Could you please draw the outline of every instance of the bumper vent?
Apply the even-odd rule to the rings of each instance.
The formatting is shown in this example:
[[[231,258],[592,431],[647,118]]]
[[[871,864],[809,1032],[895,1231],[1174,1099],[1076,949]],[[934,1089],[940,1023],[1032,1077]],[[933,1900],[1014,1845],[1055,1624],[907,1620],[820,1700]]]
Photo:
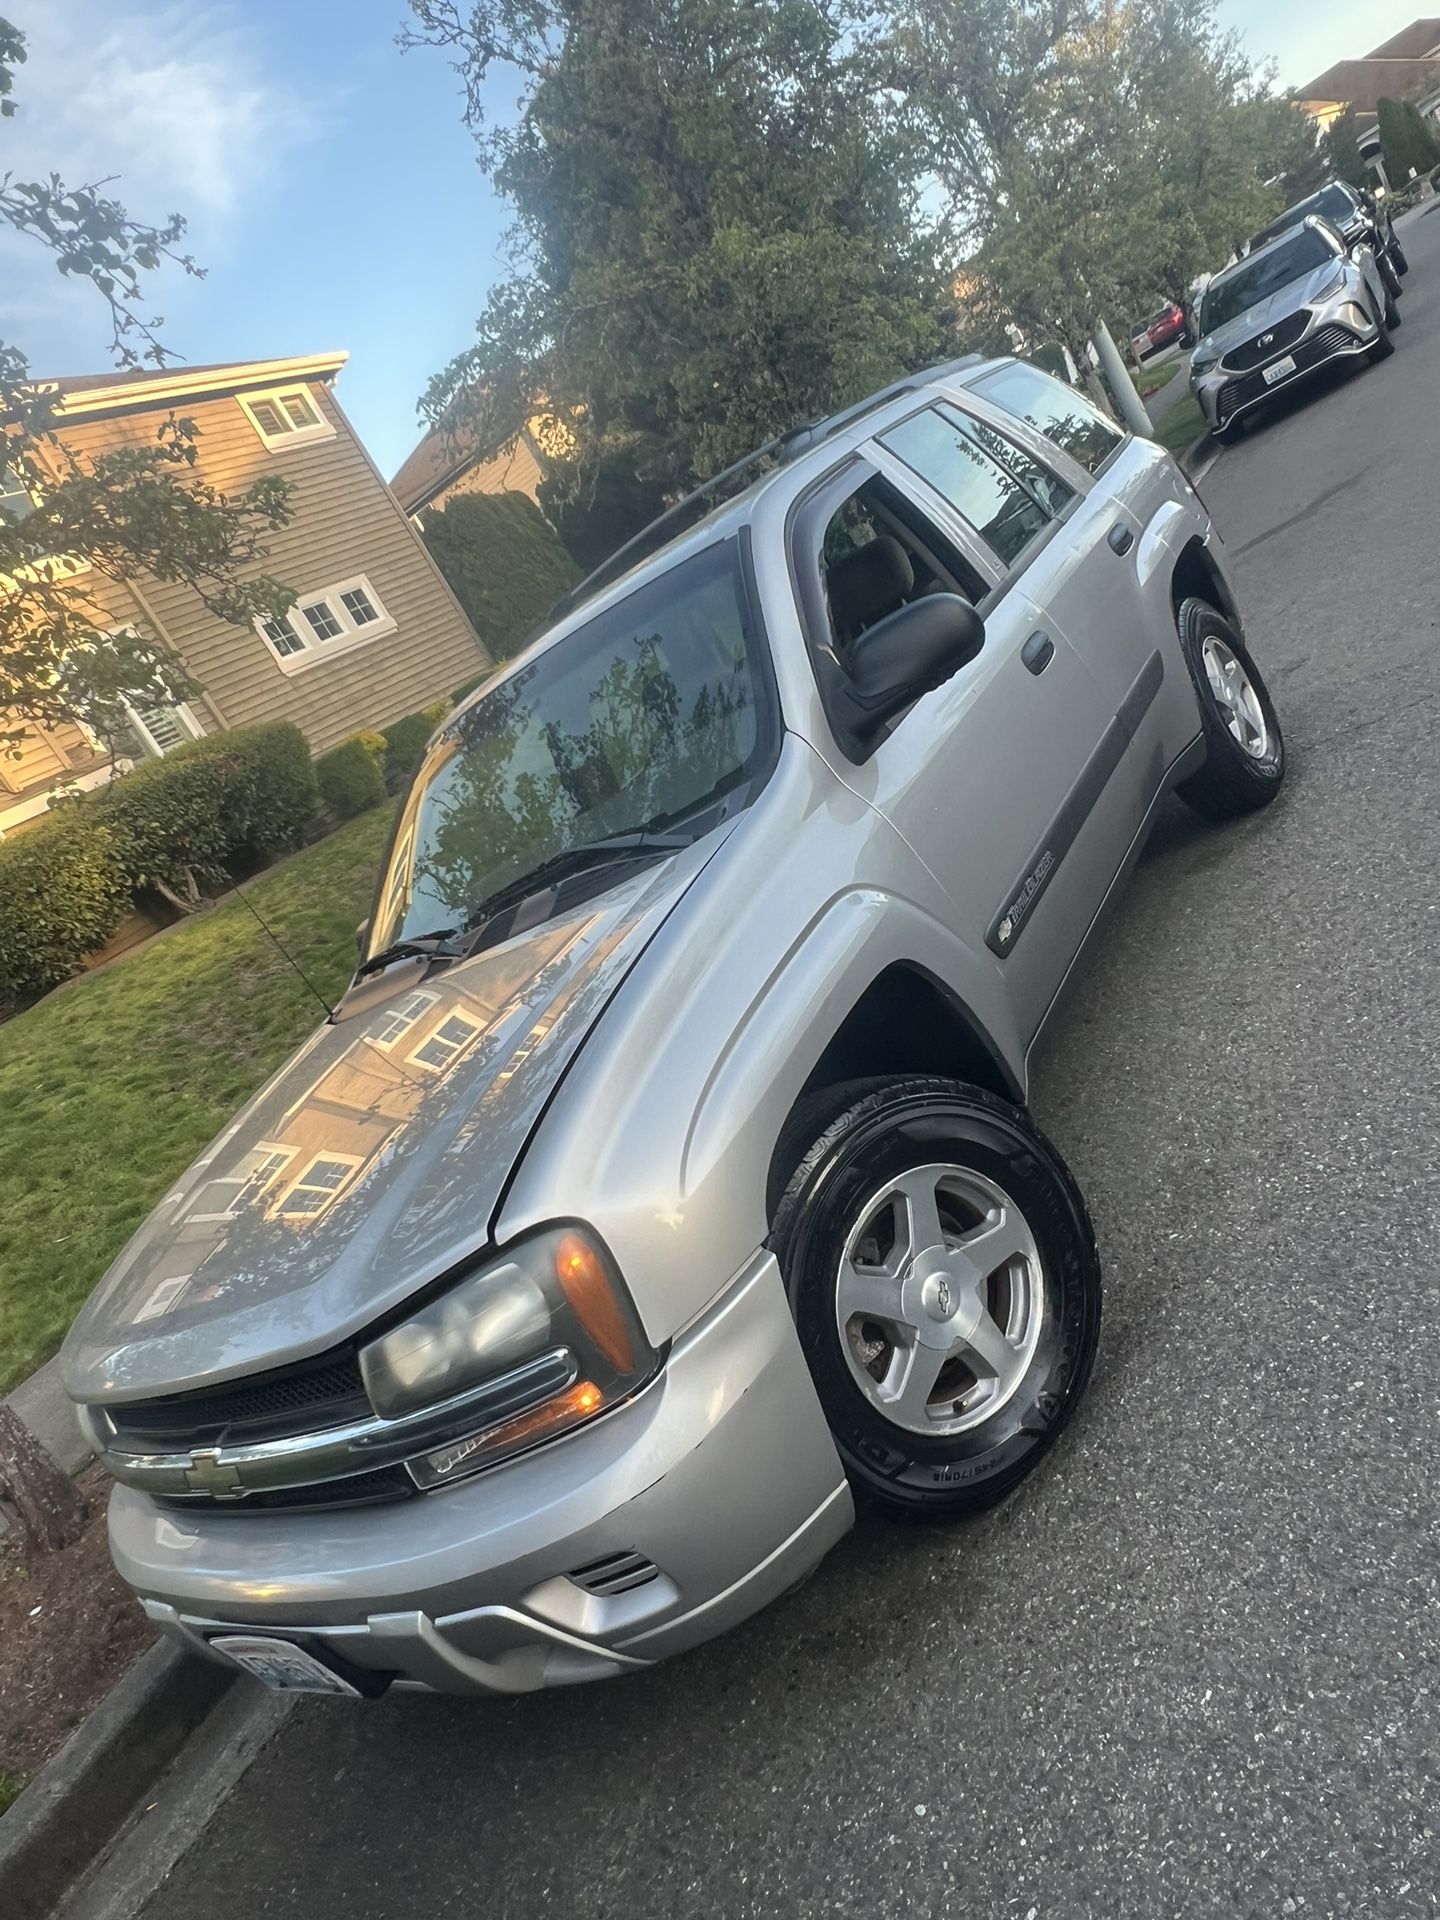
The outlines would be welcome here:
[[[612,1596],[644,1586],[658,1577],[659,1569],[644,1556],[632,1550],[615,1553],[571,1571],[567,1578],[589,1592],[601,1596]]]
[[[1249,371],[1289,349],[1303,334],[1310,318],[1309,310],[1302,310],[1280,322],[1260,335],[1242,343],[1224,356],[1225,370],[1239,373]]]

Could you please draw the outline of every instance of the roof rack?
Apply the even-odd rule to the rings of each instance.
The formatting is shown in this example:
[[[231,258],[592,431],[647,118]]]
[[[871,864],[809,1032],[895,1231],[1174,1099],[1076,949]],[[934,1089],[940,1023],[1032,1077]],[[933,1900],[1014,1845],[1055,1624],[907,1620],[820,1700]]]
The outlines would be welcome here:
[[[717,502],[722,489],[765,461],[784,466],[891,399],[981,363],[983,355],[972,353],[906,375],[857,403],[834,414],[806,421],[778,436],[711,477],[640,530],[583,579],[552,608],[538,631],[564,616],[662,546]]]

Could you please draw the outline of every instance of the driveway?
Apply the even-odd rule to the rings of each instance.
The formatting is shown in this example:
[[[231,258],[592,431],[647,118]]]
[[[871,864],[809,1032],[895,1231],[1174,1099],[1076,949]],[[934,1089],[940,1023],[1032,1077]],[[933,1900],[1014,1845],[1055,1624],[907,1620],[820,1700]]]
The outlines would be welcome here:
[[[801,1591],[726,1640],[641,1679],[487,1705],[395,1697],[370,1709],[302,1702],[148,1910],[153,1920],[565,1915],[570,1920],[916,1914],[1074,1920],[1214,1915],[1434,1915],[1440,1888],[1440,1560],[1436,1531],[1440,1378],[1440,735],[1440,217],[1406,223],[1413,269],[1394,360],[1333,383],[1227,453],[1201,485],[1231,548],[1250,625],[1288,729],[1292,779],[1270,815],[1218,831],[1175,811],[1162,825],[1037,1077],[1035,1106],[1089,1190],[1108,1273],[1107,1319],[1092,1396],[1056,1457],[1002,1510],[963,1530],[866,1522]]]

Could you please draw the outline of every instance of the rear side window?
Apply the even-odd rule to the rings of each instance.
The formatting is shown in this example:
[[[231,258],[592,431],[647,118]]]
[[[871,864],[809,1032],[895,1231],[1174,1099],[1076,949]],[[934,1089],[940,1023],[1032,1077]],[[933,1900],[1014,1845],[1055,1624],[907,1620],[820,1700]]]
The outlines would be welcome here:
[[[1032,367],[1013,363],[976,382],[974,390],[999,407],[1030,424],[1092,474],[1123,443],[1124,433],[1088,400],[1052,376]]]
[[[881,443],[947,500],[977,531],[1006,567],[1014,567],[1075,496],[1062,481],[1003,435],[953,408],[943,405],[915,415],[880,437]]]

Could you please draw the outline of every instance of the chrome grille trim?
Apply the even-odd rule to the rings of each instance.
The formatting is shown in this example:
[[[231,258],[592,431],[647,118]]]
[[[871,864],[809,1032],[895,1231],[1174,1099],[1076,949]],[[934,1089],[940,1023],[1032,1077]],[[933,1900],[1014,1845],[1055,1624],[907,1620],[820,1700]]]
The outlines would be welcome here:
[[[336,1482],[416,1457],[524,1411],[574,1383],[579,1369],[574,1352],[562,1346],[447,1402],[390,1420],[372,1416],[326,1429],[245,1444],[210,1446],[163,1453],[129,1451],[102,1408],[85,1410],[103,1465],[121,1483],[170,1501],[240,1504],[248,1494]]]

